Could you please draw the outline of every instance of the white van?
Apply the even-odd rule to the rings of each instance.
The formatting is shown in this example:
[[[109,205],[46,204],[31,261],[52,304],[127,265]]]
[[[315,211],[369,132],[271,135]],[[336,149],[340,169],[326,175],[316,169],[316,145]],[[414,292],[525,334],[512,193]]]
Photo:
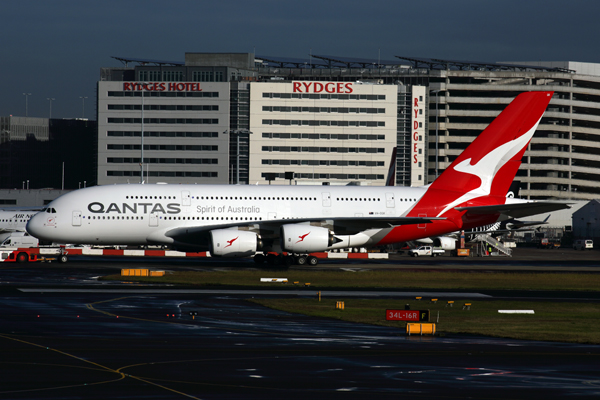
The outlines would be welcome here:
[[[39,241],[36,237],[31,236],[26,232],[12,232],[1,244],[0,242],[0,247],[39,247]]]
[[[578,250],[593,249],[593,240],[587,239],[580,239],[575,241],[573,245],[573,249]]]

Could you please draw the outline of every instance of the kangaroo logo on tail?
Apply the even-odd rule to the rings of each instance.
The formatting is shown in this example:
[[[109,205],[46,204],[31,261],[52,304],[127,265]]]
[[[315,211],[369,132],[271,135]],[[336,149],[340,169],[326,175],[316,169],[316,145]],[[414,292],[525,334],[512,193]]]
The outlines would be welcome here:
[[[435,209],[434,215],[440,216],[457,206],[476,199],[479,204],[497,204],[500,200],[504,204],[506,194],[521,163],[521,159],[551,99],[553,92],[528,92],[518,95],[500,114],[471,144],[431,185],[425,194],[409,214],[409,216],[418,215],[419,211],[425,209],[430,210]]]
[[[477,197],[486,196],[490,195],[493,182],[496,175],[501,168],[516,155],[527,146],[539,124],[539,120],[529,131],[517,138],[498,147],[486,155],[473,165],[471,163],[471,158],[464,160],[453,167],[454,170],[462,173],[474,175],[480,179],[480,186],[467,192],[446,206],[438,215],[439,216],[454,206]]]

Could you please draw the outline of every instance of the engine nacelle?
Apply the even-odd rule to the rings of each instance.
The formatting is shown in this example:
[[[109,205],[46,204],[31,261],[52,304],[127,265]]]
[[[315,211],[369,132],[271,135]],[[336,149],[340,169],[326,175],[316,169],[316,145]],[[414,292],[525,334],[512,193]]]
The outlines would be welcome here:
[[[281,226],[281,246],[284,251],[301,254],[325,250],[334,243],[333,233],[329,230],[325,228],[312,226],[303,224],[290,224]]]
[[[436,247],[440,247],[444,250],[455,250],[456,248],[456,241],[454,238],[448,237],[435,237],[433,240],[433,246]]]
[[[214,230],[210,231],[210,255],[217,257],[246,257],[255,255],[256,251],[262,247],[262,244],[259,236],[255,233],[247,231],[242,231],[230,229],[223,229],[221,230]]]

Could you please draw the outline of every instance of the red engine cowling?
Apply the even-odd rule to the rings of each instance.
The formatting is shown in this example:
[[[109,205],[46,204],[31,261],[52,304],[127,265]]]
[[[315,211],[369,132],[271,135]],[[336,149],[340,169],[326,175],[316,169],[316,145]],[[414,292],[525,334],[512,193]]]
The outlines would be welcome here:
[[[256,233],[245,231],[241,231],[230,229],[223,229],[221,230],[214,230],[210,231],[210,255],[217,257],[246,257],[255,255],[256,251],[260,249],[262,245],[260,238]]]
[[[334,240],[333,233],[329,230],[325,228],[301,224],[281,225],[281,246],[284,251],[301,254],[319,251],[323,251],[333,244]]]
[[[449,237],[437,237],[433,239],[433,243],[434,247],[440,247],[444,250],[455,250],[456,248],[456,239]]]

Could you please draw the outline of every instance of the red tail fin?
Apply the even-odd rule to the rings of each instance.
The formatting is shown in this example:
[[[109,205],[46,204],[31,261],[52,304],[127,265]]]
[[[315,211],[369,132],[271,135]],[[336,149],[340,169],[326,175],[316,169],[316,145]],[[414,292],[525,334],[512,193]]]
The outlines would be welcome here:
[[[554,92],[527,92],[517,96],[506,108],[432,184],[427,192],[411,213],[412,214],[421,209],[436,209],[437,216],[460,204],[478,198],[505,196],[520,166],[522,157]]]

